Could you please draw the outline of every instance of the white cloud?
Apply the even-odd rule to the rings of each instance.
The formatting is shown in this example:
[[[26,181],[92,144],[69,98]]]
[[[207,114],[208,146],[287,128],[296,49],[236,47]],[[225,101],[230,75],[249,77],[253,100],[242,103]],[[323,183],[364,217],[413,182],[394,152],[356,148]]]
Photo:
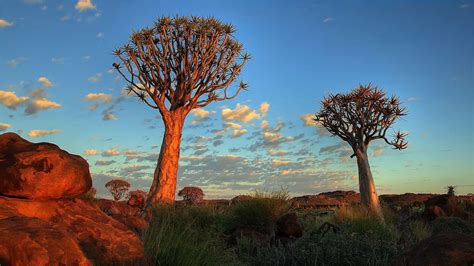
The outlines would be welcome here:
[[[300,118],[303,122],[305,126],[316,126],[318,124],[315,120],[314,122],[314,114],[304,114],[306,115],[302,115]]]
[[[0,104],[1,104],[8,108],[13,110],[20,105],[26,102],[30,98],[23,96],[17,96],[15,92],[7,91],[1,91],[0,89]]]
[[[231,136],[232,138],[236,138],[239,137],[248,132],[246,129],[236,129],[232,132]]]
[[[226,108],[221,111],[222,117],[223,120],[227,121],[231,120],[235,120],[240,122],[247,123],[255,119],[259,119],[260,115],[254,110],[252,110],[249,106],[238,103],[235,109],[232,109]]]
[[[44,88],[48,88],[52,86],[52,82],[47,78],[43,76],[39,78],[38,79],[37,81],[42,84],[42,85]]]
[[[57,58],[53,57],[52,59],[51,57],[51,62],[55,64],[62,64],[64,63],[64,59],[63,57],[59,57]]]
[[[88,81],[95,83],[100,81],[101,77],[102,77],[102,73],[96,73],[96,74],[88,78]]]
[[[263,129],[267,128],[269,124],[268,121],[264,120],[260,123],[262,124],[259,126]]]
[[[86,155],[93,156],[91,155],[96,155],[98,154],[97,150],[93,149],[88,149],[84,151],[84,154]]]
[[[38,98],[31,100],[28,104],[26,110],[25,108],[25,113],[28,115],[37,113],[43,110],[50,109],[56,109],[61,107],[61,105],[55,102],[49,100],[45,98]]]
[[[332,17],[326,17],[323,21],[323,23],[328,23],[334,20]]]
[[[103,156],[108,157],[117,156],[121,154],[119,150],[112,148],[107,150],[102,153]]]
[[[0,123],[0,132],[4,131],[11,127],[11,124],[4,123]]]
[[[289,153],[287,152],[289,151],[283,150],[270,149],[266,151],[268,152],[268,154],[272,156],[283,156]]]
[[[226,122],[224,125],[224,130],[226,130],[230,128],[233,129],[241,129],[242,127],[241,125],[236,123],[230,122]]]
[[[269,103],[265,102],[263,102],[260,106],[259,110],[262,115],[265,116],[269,109],[270,105]]]
[[[110,121],[117,120],[117,118],[111,109],[106,109],[108,110],[103,110],[105,111],[101,114],[103,114],[103,118],[101,118],[105,121]]]
[[[0,19],[0,28],[3,28],[13,26],[13,23],[10,22],[4,19]]]
[[[286,159],[272,159],[272,166],[277,167],[282,166],[286,166],[290,164],[290,163],[291,162]]]
[[[81,12],[86,10],[95,9],[96,9],[96,7],[92,2],[92,0],[78,0],[78,1],[75,6],[75,8]]]
[[[415,97],[411,97],[406,100],[408,102],[413,102],[417,100]]]
[[[104,37],[103,36],[104,34],[102,32],[98,32],[96,36],[98,38]]]
[[[6,62],[6,63],[9,67],[14,68],[20,64],[24,61],[26,60],[26,59],[22,57],[17,57],[19,58],[13,58],[7,61]]]
[[[47,135],[56,134],[61,132],[63,131],[55,129],[53,130],[33,130],[29,131],[28,136],[33,137],[39,137]]]
[[[84,100],[89,101],[94,101],[98,102],[109,103],[111,102],[113,98],[111,94],[99,93],[88,93],[84,98]]]

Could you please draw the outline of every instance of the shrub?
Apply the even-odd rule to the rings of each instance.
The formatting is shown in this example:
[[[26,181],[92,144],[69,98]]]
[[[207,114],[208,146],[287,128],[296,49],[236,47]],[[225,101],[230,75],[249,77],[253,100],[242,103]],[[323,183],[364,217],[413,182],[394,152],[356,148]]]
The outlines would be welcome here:
[[[197,187],[184,187],[183,189],[179,191],[178,196],[181,196],[186,204],[191,204],[189,205],[196,204],[202,202],[204,195],[204,194],[201,188]]]
[[[224,249],[225,244],[221,242],[219,226],[218,224],[220,213],[216,212],[214,208],[205,206],[201,207],[185,207],[159,206],[154,210],[154,214],[149,227],[144,237],[144,244],[146,253],[155,265],[229,265],[233,260],[231,254]]]
[[[433,234],[448,233],[457,233],[474,235],[474,224],[470,222],[457,217],[440,217],[431,222],[431,225],[433,233]]]
[[[116,179],[117,180],[112,180],[106,183],[105,186],[107,188],[114,198],[114,200],[118,201],[126,195],[130,186],[130,185],[127,181]]]
[[[97,191],[94,187],[91,187],[87,192],[80,196],[81,199],[86,200],[94,200],[96,195]]]
[[[228,229],[245,228],[255,230],[262,233],[271,234],[275,229],[275,224],[277,219],[287,213],[290,205],[287,201],[289,197],[289,193],[283,189],[282,191],[266,193],[264,192],[255,192],[253,198],[243,201],[238,202],[232,206],[231,211],[229,224],[230,228]]]

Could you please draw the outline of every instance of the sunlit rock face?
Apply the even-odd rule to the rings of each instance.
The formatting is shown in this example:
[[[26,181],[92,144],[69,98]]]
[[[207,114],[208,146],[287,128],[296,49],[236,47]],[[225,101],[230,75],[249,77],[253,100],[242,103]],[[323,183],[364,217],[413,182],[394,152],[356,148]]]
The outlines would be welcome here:
[[[92,185],[88,162],[80,156],[70,154],[53,144],[47,143],[32,143],[22,138],[13,132],[0,135],[0,194],[6,196],[33,199],[50,199],[69,198],[78,196],[88,191]]]
[[[72,252],[77,246],[81,249],[76,253],[81,256],[79,251],[94,265],[128,265],[140,262],[145,263],[142,240],[125,225],[102,212],[94,203],[78,199],[42,200],[34,200],[11,198],[0,196],[0,260],[12,263],[18,258],[16,252],[23,253],[29,252],[36,256],[46,256],[51,262],[67,260],[59,251],[54,250],[58,248],[53,242],[64,241],[64,247],[71,247]],[[35,243],[43,243],[37,253],[26,250],[29,246]],[[14,226],[15,221],[18,221],[18,227],[14,230],[6,230]],[[31,236],[31,240],[24,240],[28,245],[22,246],[23,239]],[[18,244],[15,252],[11,248],[12,244]],[[34,265],[58,265],[56,264],[40,263]],[[1,240],[11,238],[13,242]],[[63,263],[67,265],[76,265],[73,263]]]
[[[0,231],[9,233],[0,235],[0,263],[16,265],[92,265],[92,263],[84,254],[73,236],[57,227],[54,223],[36,218],[32,218],[21,216],[16,216],[0,220]]]

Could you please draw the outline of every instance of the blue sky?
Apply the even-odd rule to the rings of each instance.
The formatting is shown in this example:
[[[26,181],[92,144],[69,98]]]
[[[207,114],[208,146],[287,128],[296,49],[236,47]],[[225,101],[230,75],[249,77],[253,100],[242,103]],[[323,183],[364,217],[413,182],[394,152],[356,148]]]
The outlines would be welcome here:
[[[189,116],[184,130],[178,186],[200,185],[209,197],[229,197],[256,189],[269,190],[287,187],[293,195],[309,194],[338,189],[357,189],[356,162],[348,157],[348,146],[318,127],[305,124],[304,116],[318,111],[320,99],[329,92],[348,91],[359,84],[372,83],[401,98],[410,113],[394,127],[409,132],[409,149],[395,152],[382,143],[371,143],[370,161],[379,193],[442,192],[449,185],[456,185],[460,193],[474,192],[474,120],[472,102],[474,92],[474,1],[182,1],[108,1],[0,0],[0,72],[0,132],[13,131],[34,142],[46,141],[55,143],[72,153],[80,154],[89,161],[95,186],[104,194],[103,184],[114,177],[129,180],[134,187],[147,190],[162,139],[163,127],[158,113],[121,92],[126,83],[111,69],[114,58],[112,50],[127,42],[131,32],[152,24],[157,17],[180,15],[212,16],[235,25],[237,29],[235,36],[252,56],[240,77],[251,86],[234,100],[215,103]]]

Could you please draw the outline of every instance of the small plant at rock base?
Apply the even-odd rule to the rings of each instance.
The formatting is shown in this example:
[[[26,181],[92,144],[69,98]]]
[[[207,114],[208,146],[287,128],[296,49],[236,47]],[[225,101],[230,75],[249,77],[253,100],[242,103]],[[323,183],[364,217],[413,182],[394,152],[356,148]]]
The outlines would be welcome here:
[[[182,198],[185,203],[190,205],[197,204],[203,201],[204,194],[201,188],[197,187],[184,187],[183,189],[179,191],[178,196],[184,197]]]
[[[87,192],[80,196],[81,199],[86,200],[94,200],[96,195],[97,191],[94,187],[91,187]]]
[[[117,201],[121,199],[126,195],[127,195],[128,189],[130,188],[130,184],[126,181],[118,179],[114,180],[112,180],[106,183],[105,186],[109,191],[112,195],[115,201]]]

